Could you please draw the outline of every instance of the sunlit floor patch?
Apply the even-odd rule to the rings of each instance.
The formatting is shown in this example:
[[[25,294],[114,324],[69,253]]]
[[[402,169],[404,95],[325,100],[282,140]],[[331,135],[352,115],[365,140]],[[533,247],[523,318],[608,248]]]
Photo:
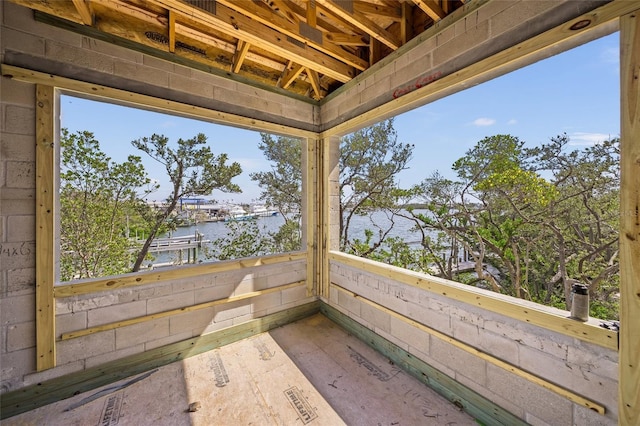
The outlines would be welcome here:
[[[30,424],[39,425],[286,425],[474,425],[474,420],[418,381],[393,365],[383,356],[343,330],[320,313],[292,324],[141,374],[5,420],[2,425]]]

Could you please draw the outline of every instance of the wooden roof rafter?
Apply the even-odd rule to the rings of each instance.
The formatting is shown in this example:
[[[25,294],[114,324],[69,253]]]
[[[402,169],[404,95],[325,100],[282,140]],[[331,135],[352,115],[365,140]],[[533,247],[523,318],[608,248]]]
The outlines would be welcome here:
[[[53,1],[33,0],[9,0],[53,17],[40,16],[45,23],[70,27],[59,19],[74,22],[73,30],[91,36],[101,33],[108,42],[122,44],[127,40],[139,44],[142,51],[151,53],[155,50],[175,55],[176,61],[188,60],[203,63],[213,73],[215,69],[242,75],[243,81],[280,88],[297,95],[320,99],[350,80],[423,31],[440,17],[452,12],[464,4],[464,0],[311,0],[60,0]],[[158,54],[169,61],[174,56]]]
[[[343,19],[355,27],[363,31],[387,46],[394,50],[398,49],[401,45],[401,41],[397,37],[390,33],[384,28],[381,27],[356,8],[354,7],[352,11],[348,10],[343,7],[345,5],[354,4],[349,0],[344,2],[338,3],[334,0],[317,0],[318,5]]]

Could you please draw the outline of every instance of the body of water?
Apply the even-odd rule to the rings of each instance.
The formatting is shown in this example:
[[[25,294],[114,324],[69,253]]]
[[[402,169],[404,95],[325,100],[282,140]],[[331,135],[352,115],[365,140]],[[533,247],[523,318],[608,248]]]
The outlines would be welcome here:
[[[379,227],[384,229],[393,223],[393,229],[389,236],[400,237],[410,243],[416,243],[420,241],[420,235],[411,229],[415,225],[411,220],[396,216],[390,218],[385,212],[377,211],[368,216],[353,216],[350,225],[350,231],[351,239],[365,240],[365,230],[370,228],[374,233],[374,237],[376,241]],[[171,233],[162,237],[177,237],[193,235],[199,233],[203,235],[203,240],[214,241],[229,236],[228,222],[218,221],[220,222],[204,222],[191,226],[178,228]],[[261,217],[256,219],[260,232],[266,234],[270,232],[275,233],[284,223],[284,218],[280,215],[275,216]],[[173,252],[163,252],[155,254],[154,264],[165,264],[179,260],[180,253]],[[197,261],[208,261],[203,250],[199,250]],[[182,258],[186,263],[187,255],[183,252]],[[239,225],[243,226],[246,222],[239,221]]]

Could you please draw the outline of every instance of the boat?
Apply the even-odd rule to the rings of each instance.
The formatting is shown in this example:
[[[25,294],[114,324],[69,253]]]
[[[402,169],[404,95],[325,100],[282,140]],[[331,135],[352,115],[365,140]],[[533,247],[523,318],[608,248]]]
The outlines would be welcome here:
[[[257,217],[266,217],[275,216],[279,215],[277,210],[273,210],[267,209],[265,205],[253,205],[251,208],[251,214],[255,215]]]
[[[252,213],[247,213],[241,206],[235,205],[230,208],[224,218],[225,221],[241,221],[254,219],[258,216]]]

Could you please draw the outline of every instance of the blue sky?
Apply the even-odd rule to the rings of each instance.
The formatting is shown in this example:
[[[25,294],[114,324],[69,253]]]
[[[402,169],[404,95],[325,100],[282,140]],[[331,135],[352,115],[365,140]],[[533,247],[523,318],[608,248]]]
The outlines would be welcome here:
[[[400,174],[400,184],[405,187],[419,182],[436,171],[452,178],[451,164],[484,137],[502,133],[517,136],[529,146],[538,145],[559,134],[567,133],[576,148],[619,136],[619,36],[615,33],[610,35],[396,117],[395,124],[399,141],[416,145],[410,168]],[[258,148],[260,133],[240,129],[65,96],[61,101],[62,125],[71,131],[86,130],[92,131],[106,153],[115,161],[124,161],[129,154],[141,155],[150,177],[160,182],[162,189],[149,197],[150,201],[166,199],[168,183],[162,170],[131,146],[130,141],[155,133],[164,134],[174,142],[179,138],[190,138],[201,132],[206,134],[214,153],[228,152],[230,160],[241,163],[243,174],[234,180],[243,190],[243,194],[227,194],[216,191],[208,198],[232,202],[250,202],[259,197],[260,189],[249,179],[249,173],[270,169]]]

